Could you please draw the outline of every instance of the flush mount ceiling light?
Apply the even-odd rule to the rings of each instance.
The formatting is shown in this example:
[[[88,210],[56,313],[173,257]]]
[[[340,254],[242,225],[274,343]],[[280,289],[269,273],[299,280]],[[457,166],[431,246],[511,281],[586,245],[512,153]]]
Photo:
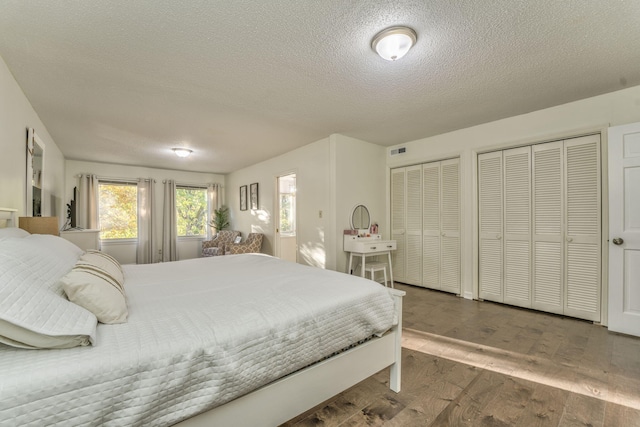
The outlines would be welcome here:
[[[183,158],[188,157],[193,151],[189,149],[185,148],[174,148],[172,149],[177,156]]]
[[[417,41],[417,34],[413,29],[406,27],[401,27],[391,27],[382,31],[375,36],[372,41],[372,48],[384,59],[388,61],[394,61],[403,57]]]

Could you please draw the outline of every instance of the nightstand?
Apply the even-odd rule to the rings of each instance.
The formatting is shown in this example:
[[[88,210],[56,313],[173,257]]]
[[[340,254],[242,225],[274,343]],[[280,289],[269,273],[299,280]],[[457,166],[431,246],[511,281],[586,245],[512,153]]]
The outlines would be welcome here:
[[[84,230],[77,230],[61,231],[59,236],[73,243],[79,247],[84,250],[99,250],[99,229],[88,229]]]

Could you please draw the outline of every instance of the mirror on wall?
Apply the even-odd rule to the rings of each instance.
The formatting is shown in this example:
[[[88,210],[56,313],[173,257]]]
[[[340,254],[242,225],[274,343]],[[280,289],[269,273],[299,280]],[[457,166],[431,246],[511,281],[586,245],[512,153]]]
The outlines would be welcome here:
[[[362,230],[368,230],[370,227],[370,215],[368,210],[365,205],[360,204],[355,206],[353,210],[350,218],[351,224],[351,229]]]
[[[42,140],[36,134],[31,127],[27,134],[27,155],[26,188],[26,216],[42,216],[44,209],[44,203],[46,199],[44,193],[44,166],[45,146]]]

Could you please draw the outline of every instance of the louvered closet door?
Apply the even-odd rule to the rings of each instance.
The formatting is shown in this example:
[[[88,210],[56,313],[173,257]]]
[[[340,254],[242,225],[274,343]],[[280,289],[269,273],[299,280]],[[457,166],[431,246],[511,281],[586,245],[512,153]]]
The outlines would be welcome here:
[[[502,281],[503,259],[502,241],[503,225],[503,199],[502,195],[503,187],[502,152],[492,152],[478,155],[478,186],[479,220],[479,298],[503,303],[503,285]]]
[[[600,321],[601,254],[600,179],[600,138],[598,134],[565,141],[565,150],[566,166],[565,170],[566,184],[566,203],[565,207],[566,223],[566,292],[564,296],[564,314],[594,321]]]
[[[416,166],[406,167],[406,236],[406,264],[405,283],[416,285],[422,285],[422,166]]]
[[[540,310],[562,314],[564,307],[564,293],[563,278],[564,274],[563,237],[563,219],[564,203],[563,180],[564,176],[563,141],[533,145],[533,174],[532,178],[533,186],[533,248],[532,307]]]
[[[406,208],[406,200],[405,189],[406,173],[404,168],[391,169],[391,236],[392,240],[396,240],[397,248],[393,253],[393,266],[394,280],[402,282],[406,281],[405,274],[405,266],[406,262],[405,251],[405,246],[406,242],[405,238],[406,224],[405,220]]]
[[[460,210],[459,159],[452,159],[440,162],[441,180],[441,267],[441,282],[440,289],[449,292],[459,294],[461,289],[460,280]]]
[[[504,185],[504,217],[504,303],[525,307],[531,307],[531,193],[531,147],[522,147],[503,151]]]
[[[440,162],[434,162],[422,165],[423,187],[423,273],[422,282],[423,286],[433,289],[440,289],[440,261],[441,257],[440,238]]]

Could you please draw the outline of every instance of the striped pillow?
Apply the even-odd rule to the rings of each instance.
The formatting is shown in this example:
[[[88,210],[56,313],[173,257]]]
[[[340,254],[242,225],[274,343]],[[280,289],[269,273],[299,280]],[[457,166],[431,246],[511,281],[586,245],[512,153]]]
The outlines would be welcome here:
[[[61,279],[63,288],[70,301],[77,304],[93,313],[101,323],[123,323],[127,321],[128,312],[126,302],[126,295],[124,290],[122,270],[117,262],[106,254],[94,253],[89,253],[82,256],[73,269]]]
[[[94,265],[106,271],[116,280],[122,285],[124,282],[124,274],[120,264],[115,258],[103,252],[93,250],[89,250],[80,257],[80,260],[92,265]]]

